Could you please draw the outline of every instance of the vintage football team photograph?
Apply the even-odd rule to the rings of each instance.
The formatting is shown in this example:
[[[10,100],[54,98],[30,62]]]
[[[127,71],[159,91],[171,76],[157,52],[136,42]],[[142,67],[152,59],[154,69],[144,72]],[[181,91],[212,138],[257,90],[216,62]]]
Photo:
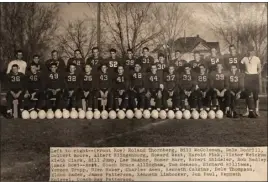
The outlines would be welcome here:
[[[0,2],[0,109],[1,131],[1,181],[46,181],[49,177],[49,147],[165,147],[180,146],[241,147],[267,146],[267,3],[187,3],[171,2],[155,3],[151,2],[85,3],[68,2],[54,3],[22,2]]]

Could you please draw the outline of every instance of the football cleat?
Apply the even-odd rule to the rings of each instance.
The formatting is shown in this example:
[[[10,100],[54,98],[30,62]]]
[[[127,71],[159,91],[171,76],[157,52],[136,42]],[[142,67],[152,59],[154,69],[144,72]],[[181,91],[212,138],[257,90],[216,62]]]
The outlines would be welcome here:
[[[242,116],[244,117],[248,117],[249,116],[249,112],[245,112]]]
[[[257,114],[253,111],[249,111],[249,113],[248,117],[251,118],[257,118]]]
[[[235,110],[233,113],[233,118],[239,118],[239,116]]]
[[[7,112],[9,113],[6,113],[5,117],[8,119],[12,119],[13,117],[12,113],[11,112]]]
[[[233,116],[231,111],[230,110],[228,111],[227,112],[226,116],[230,118],[234,117]]]

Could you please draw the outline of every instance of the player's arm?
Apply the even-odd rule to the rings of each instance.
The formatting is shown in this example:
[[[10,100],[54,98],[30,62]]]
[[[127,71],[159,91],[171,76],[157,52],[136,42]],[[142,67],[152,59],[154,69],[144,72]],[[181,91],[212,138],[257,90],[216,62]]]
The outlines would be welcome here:
[[[210,88],[215,90],[214,85],[214,79],[215,75],[212,73],[210,73],[209,76],[209,86]]]
[[[197,79],[194,73],[193,75],[192,73],[191,78],[192,78],[191,83],[192,85],[191,92],[195,91],[197,88]]]
[[[225,73],[224,76],[224,89],[222,91],[223,94],[226,90],[230,89],[229,88],[229,81],[230,83],[229,78],[229,73]]]
[[[241,73],[239,76],[239,92],[242,93],[240,92],[244,91],[244,74]]]

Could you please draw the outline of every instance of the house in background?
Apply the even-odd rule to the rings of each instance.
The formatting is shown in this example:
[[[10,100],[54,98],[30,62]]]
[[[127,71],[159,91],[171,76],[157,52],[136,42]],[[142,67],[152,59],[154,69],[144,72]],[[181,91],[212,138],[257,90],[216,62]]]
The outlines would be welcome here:
[[[219,42],[208,42],[201,38],[198,35],[194,37],[184,37],[178,38],[174,43],[173,51],[177,50],[181,51],[182,55],[182,58],[186,60],[187,61],[193,60],[193,56],[195,51],[199,51],[201,54],[203,58],[208,56],[210,53],[211,48],[216,48],[220,54],[220,49]],[[169,53],[169,58],[170,60],[174,59],[175,55],[175,53],[174,52],[170,53],[171,52],[170,47],[170,45],[165,46],[162,44],[163,45],[159,45],[153,50],[153,54],[158,54],[159,52],[168,53]]]

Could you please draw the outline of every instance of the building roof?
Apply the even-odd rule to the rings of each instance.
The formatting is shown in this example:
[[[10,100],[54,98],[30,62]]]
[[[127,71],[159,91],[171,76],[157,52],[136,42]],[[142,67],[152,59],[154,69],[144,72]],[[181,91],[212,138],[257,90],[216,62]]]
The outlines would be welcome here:
[[[200,38],[198,34],[197,36],[193,37],[182,37],[177,39],[174,43],[175,44],[174,49],[183,52],[192,52],[196,47],[198,45],[201,43],[206,47],[210,48],[208,49],[215,48],[219,51],[220,51],[219,42],[208,42],[201,38]],[[161,51],[163,50],[163,43],[162,45],[158,45],[155,49],[154,52]],[[171,42],[170,40],[169,42]]]

